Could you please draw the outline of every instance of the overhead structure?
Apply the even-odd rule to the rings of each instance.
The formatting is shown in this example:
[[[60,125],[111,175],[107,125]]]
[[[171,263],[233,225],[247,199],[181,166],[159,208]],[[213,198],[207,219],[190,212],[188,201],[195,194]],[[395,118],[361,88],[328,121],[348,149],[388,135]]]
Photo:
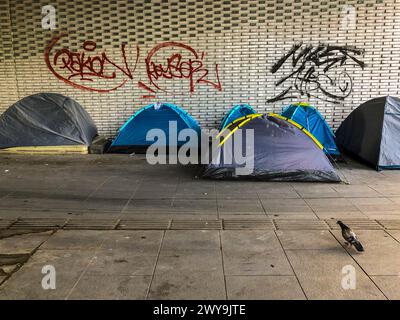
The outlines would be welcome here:
[[[12,105],[0,116],[0,152],[5,153],[40,153],[44,154],[61,153],[88,153],[88,148],[97,134],[97,129],[93,121],[90,116],[79,103],[68,97],[54,93],[39,93],[24,98]]]
[[[323,145],[325,153],[334,156],[339,156],[340,152],[335,142],[335,136],[332,130],[328,124],[325,119],[317,109],[307,103],[296,103],[288,106],[282,111],[281,116],[285,117],[295,122],[305,128],[309,132]]]
[[[220,141],[220,146],[211,163],[204,168],[203,177],[217,179],[250,179],[276,181],[311,181],[340,182],[340,178],[325,154],[322,146],[314,136],[303,127],[296,125],[276,114],[265,115],[255,114],[236,119],[233,123],[227,125],[218,137]],[[249,137],[245,132],[250,128]],[[238,151],[243,157],[237,158]],[[252,134],[254,138],[250,139]]]
[[[344,120],[339,128],[336,132],[336,141],[340,148],[372,166],[378,170],[385,169],[400,169],[400,99],[392,96],[384,96],[367,101],[351,112],[349,116]]]
[[[191,139],[178,139],[179,132],[185,129],[193,129],[199,140],[201,136],[201,131],[197,121],[192,118],[188,112],[173,104],[167,103],[157,104],[151,104],[139,110],[120,128],[117,136],[112,143],[108,152],[117,153],[145,152],[149,146],[156,142],[152,137],[151,130],[156,133],[162,131],[165,135],[164,142],[157,141],[160,146],[163,145],[167,147],[180,147]],[[200,146],[200,142],[196,141],[196,145]],[[148,135],[150,131],[150,136]]]
[[[225,115],[220,124],[219,131],[223,130],[227,125],[237,119],[247,115],[254,114],[256,113],[254,109],[250,106],[246,104],[243,104],[235,106]]]

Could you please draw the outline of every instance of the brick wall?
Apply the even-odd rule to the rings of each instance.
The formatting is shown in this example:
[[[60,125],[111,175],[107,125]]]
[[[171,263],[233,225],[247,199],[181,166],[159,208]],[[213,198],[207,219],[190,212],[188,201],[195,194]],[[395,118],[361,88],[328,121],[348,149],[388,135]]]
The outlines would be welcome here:
[[[337,127],[345,116],[361,103],[373,97],[390,94],[400,95],[400,1],[304,0],[259,1],[251,0],[145,1],[101,0],[83,1],[49,0],[45,1],[25,0],[0,0],[0,112],[22,97],[38,92],[57,92],[72,97],[82,104],[95,120],[101,133],[113,136],[117,130],[135,111],[151,102],[160,101],[172,102],[186,109],[205,127],[216,127],[225,112],[233,105],[246,102],[260,112],[279,111],[291,101],[308,101],[317,106],[333,127]],[[363,70],[350,64],[339,67],[351,75],[353,82],[353,92],[342,102],[334,103],[299,95],[293,99],[270,103],[266,101],[283,90],[275,87],[275,82],[293,69],[286,63],[278,73],[272,75],[270,67],[298,41],[314,45],[321,43],[355,46],[366,51],[361,59],[367,64]],[[124,66],[121,56],[121,44],[126,44],[126,59],[130,70],[134,69],[138,45],[140,54],[137,66],[131,78],[118,71],[115,79],[93,78],[89,81],[76,77],[72,80],[98,90],[106,90],[126,81],[122,87],[110,92],[98,92],[79,89],[57,78],[47,67],[44,57],[45,48],[53,37],[65,33],[55,49],[67,48],[72,51],[81,52],[84,40],[96,41],[96,54],[105,52],[108,57],[119,66]],[[166,91],[155,90],[154,98],[142,97],[153,93],[138,85],[138,81],[150,85],[146,70],[145,59],[150,50],[159,44],[169,41],[187,44],[199,54],[198,61],[204,51],[203,63],[209,74],[205,79],[217,84],[216,71],[217,64],[222,91],[209,84],[195,83],[191,94],[188,79],[158,79],[155,83]],[[55,6],[57,23],[55,31],[43,29],[41,7],[49,4]],[[186,49],[169,47],[159,50],[152,61],[164,62],[173,53],[181,53],[186,62],[190,56],[193,60],[195,55]],[[344,27],[343,20],[345,16],[344,6],[352,6],[357,14],[354,27]],[[112,65],[108,65],[106,74],[112,74]],[[195,80],[201,76],[197,72]]]

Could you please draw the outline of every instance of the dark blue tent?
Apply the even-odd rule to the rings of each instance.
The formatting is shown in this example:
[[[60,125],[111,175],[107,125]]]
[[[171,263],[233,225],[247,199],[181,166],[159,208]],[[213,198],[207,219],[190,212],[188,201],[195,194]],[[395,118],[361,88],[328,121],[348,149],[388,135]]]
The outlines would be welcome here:
[[[334,133],[323,117],[316,108],[305,103],[291,104],[282,111],[281,115],[288,118],[304,127],[308,131],[323,145],[325,153],[338,156],[340,153],[338,147],[336,146]]]
[[[198,124],[186,111],[175,105],[167,103],[163,103],[161,104],[151,104],[139,110],[121,127],[117,136],[112,143],[108,152],[130,153],[131,152],[142,152],[146,151],[148,146],[154,143],[154,140],[149,142],[146,138],[147,133],[152,129],[160,129],[164,131],[167,139],[166,142],[166,146],[174,146],[178,147],[184,144],[186,141],[176,141],[170,145],[168,140],[169,134],[170,124],[175,122],[178,135],[181,130],[189,128],[195,130],[200,138],[200,128]]]
[[[36,147],[89,146],[97,134],[97,129],[91,117],[79,103],[68,97],[55,93],[40,93],[28,96],[20,100],[8,108],[0,117],[0,149],[24,147]]]
[[[221,122],[219,129],[220,131],[224,129],[226,126],[235,120],[242,117],[250,114],[254,114],[256,113],[254,110],[251,106],[245,104],[241,104],[241,105],[234,106],[224,117]]]
[[[312,181],[337,182],[341,181],[338,175],[322,149],[321,145],[305,128],[300,128],[289,121],[283,119],[278,115],[256,115],[252,117],[243,117],[243,120],[228,126],[226,130],[229,134],[220,136],[221,141],[218,154],[214,156],[213,162],[207,165],[203,173],[203,177],[217,179],[251,179],[277,181]],[[246,163],[253,163],[253,166],[249,172],[243,173],[243,169],[246,165],[235,160],[233,153],[234,148],[224,147],[235,145],[236,138],[242,149],[246,151]],[[247,135],[237,129],[253,129],[254,137],[254,148],[252,153],[252,145],[247,142]],[[240,133],[240,138],[236,136]],[[231,139],[230,143],[226,143]]]
[[[344,120],[339,128],[336,132],[336,140],[338,144],[343,150],[370,164],[378,170],[385,169],[400,169],[400,99],[392,96],[384,96],[367,101],[351,112],[348,117]]]

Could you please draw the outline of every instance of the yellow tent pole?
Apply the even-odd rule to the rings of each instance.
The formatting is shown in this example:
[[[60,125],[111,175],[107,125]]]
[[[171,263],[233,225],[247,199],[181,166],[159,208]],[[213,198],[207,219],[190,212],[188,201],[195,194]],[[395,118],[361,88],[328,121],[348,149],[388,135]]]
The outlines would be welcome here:
[[[299,102],[297,103],[292,104],[295,106],[309,107],[311,106],[310,103],[306,102]]]
[[[220,137],[223,132],[229,129],[230,126],[241,121],[243,121],[247,119],[248,118],[252,119],[258,117],[262,115],[263,114],[250,114],[236,119],[232,122],[227,125],[216,137],[216,138]]]
[[[270,113],[269,116],[275,117],[286,121],[292,124],[298,128],[313,140],[317,145],[320,149],[323,149],[323,145],[316,139],[314,135],[313,135],[307,130],[302,126],[293,120],[275,113]]]
[[[257,116],[250,117],[247,119],[246,119],[243,121],[230,132],[229,133],[221,142],[219,145],[222,146],[229,137],[237,130],[245,124],[254,119],[258,117],[262,116],[262,114],[257,114]]]

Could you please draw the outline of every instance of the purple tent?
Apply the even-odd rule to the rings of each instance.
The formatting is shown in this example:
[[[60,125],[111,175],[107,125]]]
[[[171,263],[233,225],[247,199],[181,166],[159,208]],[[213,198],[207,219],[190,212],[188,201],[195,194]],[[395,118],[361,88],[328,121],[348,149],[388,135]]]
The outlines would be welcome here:
[[[251,178],[260,180],[281,181],[311,181],[340,182],[341,180],[316,139],[303,128],[299,128],[294,124],[276,116],[261,115],[252,118],[237,122],[227,127],[233,134],[227,137],[219,149],[219,153],[214,162],[208,165],[203,172],[203,177],[217,179],[230,179]],[[232,148],[226,148],[227,141],[231,147],[235,145],[235,139],[239,139],[237,145],[241,143],[242,155],[246,153],[246,162],[253,164],[252,171],[243,174],[241,169],[247,165],[234,160]],[[252,152],[251,143],[246,143],[245,129],[254,129],[254,152]],[[239,127],[243,131],[237,131]]]

